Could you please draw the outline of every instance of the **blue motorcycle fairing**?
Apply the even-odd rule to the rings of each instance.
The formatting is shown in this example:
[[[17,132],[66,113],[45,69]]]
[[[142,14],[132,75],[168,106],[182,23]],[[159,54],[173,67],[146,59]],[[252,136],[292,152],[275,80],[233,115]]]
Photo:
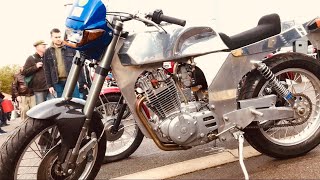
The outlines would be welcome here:
[[[87,0],[87,3],[81,3],[86,0],[79,0],[75,1],[68,17],[67,18],[66,23],[67,27],[77,30],[94,29],[100,28],[105,26],[106,24],[106,13],[107,11],[105,5],[100,1],[102,0]]]
[[[113,36],[113,32],[111,27],[107,23],[106,18],[106,14],[107,10],[105,6],[101,0],[79,0],[75,1],[68,17],[65,26],[74,30],[79,30],[81,31],[93,29],[101,29],[106,30],[102,36],[95,40],[76,48],[76,49],[85,53],[89,59],[94,59],[99,60],[102,54],[111,41]]]

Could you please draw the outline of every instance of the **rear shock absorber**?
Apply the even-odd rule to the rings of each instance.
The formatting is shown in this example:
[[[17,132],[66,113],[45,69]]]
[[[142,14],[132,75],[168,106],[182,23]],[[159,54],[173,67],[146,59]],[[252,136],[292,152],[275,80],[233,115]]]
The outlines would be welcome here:
[[[293,106],[295,103],[295,101],[293,96],[291,92],[282,84],[280,82],[275,76],[270,69],[266,64],[259,61],[254,61],[253,63],[257,69],[266,80],[268,80],[273,89],[282,97]]]

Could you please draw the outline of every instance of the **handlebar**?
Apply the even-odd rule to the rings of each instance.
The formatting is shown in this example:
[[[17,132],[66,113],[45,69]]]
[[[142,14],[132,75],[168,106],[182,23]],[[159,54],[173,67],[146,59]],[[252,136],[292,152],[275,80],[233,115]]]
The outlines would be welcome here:
[[[186,25],[186,21],[181,19],[164,15],[162,10],[155,10],[155,11],[143,16],[140,15],[142,14],[133,14],[122,12],[108,12],[107,15],[114,15],[114,19],[112,20],[119,20],[123,22],[125,21],[129,21],[134,19],[146,23],[144,24],[152,25],[158,28],[158,29],[162,29],[159,25],[162,21],[177,25],[184,26]]]
[[[163,19],[161,20],[169,23],[176,24],[181,26],[185,26],[186,25],[186,21],[181,19],[176,18],[164,15],[162,15],[161,14],[160,19]]]
[[[179,19],[177,18],[164,15],[162,10],[156,10],[152,13],[150,13],[145,17],[151,18],[152,21],[158,24],[160,24],[162,21],[178,25],[183,26],[187,25],[186,24],[186,20]]]

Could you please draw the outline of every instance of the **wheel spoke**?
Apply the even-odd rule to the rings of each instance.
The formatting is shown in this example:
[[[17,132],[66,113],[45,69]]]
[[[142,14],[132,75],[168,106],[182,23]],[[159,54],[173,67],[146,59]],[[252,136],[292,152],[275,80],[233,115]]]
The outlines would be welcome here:
[[[124,131],[129,135],[132,137],[134,137],[133,131],[132,133],[129,132],[125,129]]]
[[[304,93],[311,92],[317,92],[314,90],[308,90],[301,93],[303,93],[306,94]]]
[[[320,108],[320,105],[319,105],[312,103],[313,106]],[[314,111],[315,111],[314,107],[313,110]]]
[[[292,127],[293,131],[297,134],[294,135],[296,135],[300,133],[296,130],[296,126],[292,126],[293,128]]]
[[[288,129],[287,127],[286,129],[284,138],[286,138],[287,137]]]
[[[31,146],[30,147],[35,154],[41,159],[42,159],[42,156],[37,153],[36,152]],[[40,152],[40,151],[39,150],[39,152]]]
[[[271,137],[280,130],[280,128],[276,128],[276,130],[272,133],[270,135]]]
[[[310,86],[306,87],[305,88],[302,92],[303,93],[307,90],[311,88],[312,87],[313,87],[312,83]]]
[[[291,81],[291,90],[293,93],[297,93],[295,89],[293,84],[292,83]]]
[[[297,78],[294,79],[295,83],[300,77],[302,80],[302,77],[300,73],[298,77],[297,75]],[[296,74],[297,74],[297,73],[296,72]]]

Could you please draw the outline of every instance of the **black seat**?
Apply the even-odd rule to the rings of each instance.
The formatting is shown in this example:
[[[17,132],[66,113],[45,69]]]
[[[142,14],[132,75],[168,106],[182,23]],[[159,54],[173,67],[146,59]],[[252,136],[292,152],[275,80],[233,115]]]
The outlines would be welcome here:
[[[271,14],[269,15],[263,16],[259,21],[257,26],[256,27],[230,37],[223,33],[219,33],[223,41],[227,46],[230,50],[233,50],[253,43],[275,35],[280,33],[281,31],[281,25],[280,18],[278,14]]]

